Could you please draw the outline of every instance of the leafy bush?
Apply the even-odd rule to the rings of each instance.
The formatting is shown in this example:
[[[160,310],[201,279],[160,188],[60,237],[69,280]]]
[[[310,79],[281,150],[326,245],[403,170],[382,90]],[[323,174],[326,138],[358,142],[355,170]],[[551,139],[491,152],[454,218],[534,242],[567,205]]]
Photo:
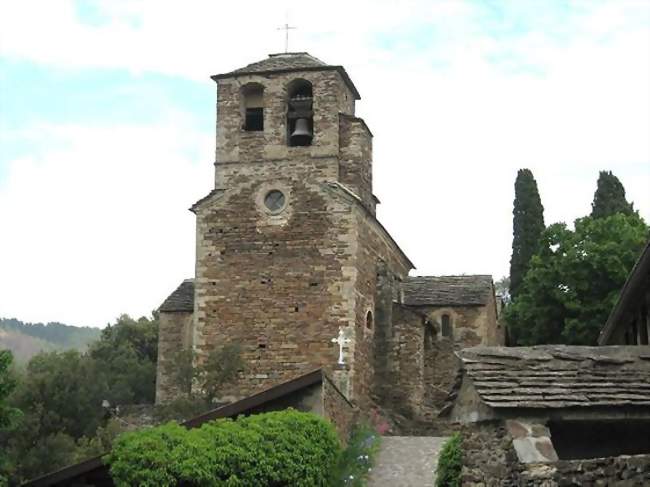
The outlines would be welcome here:
[[[438,462],[436,487],[461,487],[462,454],[461,443],[461,436],[456,432],[444,445],[440,453]]]
[[[188,430],[173,422],[156,428],[124,434],[115,441],[108,459],[111,474],[117,486],[172,486],[181,485],[204,486],[248,486],[257,485],[326,486],[340,453],[340,446],[333,426],[317,415],[289,410],[242,417],[235,420],[223,419],[204,424],[201,428]]]
[[[362,487],[366,485],[366,480],[371,468],[374,463],[374,459],[379,449],[381,437],[373,427],[369,424],[362,422],[355,426],[351,433],[347,446],[340,456],[335,475],[332,483],[333,487],[345,486],[356,487]]]

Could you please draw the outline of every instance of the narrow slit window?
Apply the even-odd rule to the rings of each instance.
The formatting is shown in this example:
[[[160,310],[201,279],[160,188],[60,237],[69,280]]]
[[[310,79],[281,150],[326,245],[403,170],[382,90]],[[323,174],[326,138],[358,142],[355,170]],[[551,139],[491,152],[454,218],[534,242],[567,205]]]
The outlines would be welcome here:
[[[450,315],[446,314],[443,314],[441,318],[441,328],[442,336],[446,338],[452,338],[453,333],[452,328],[451,319]]]
[[[368,330],[372,330],[374,326],[374,320],[372,311],[368,311],[366,317],[366,327]]]

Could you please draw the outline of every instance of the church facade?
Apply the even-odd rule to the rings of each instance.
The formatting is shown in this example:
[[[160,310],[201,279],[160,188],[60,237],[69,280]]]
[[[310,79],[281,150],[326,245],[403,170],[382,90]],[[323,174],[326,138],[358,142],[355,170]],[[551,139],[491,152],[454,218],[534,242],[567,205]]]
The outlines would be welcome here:
[[[453,351],[468,345],[503,345],[505,336],[499,324],[491,276],[409,277],[414,265],[375,216],[378,202],[372,187],[372,134],[364,121],[355,115],[355,102],[361,97],[343,66],[328,65],[306,53],[283,53],[234,71],[212,77],[217,83],[217,127],[214,189],[190,208],[196,216],[196,262],[194,278],[184,281],[160,306],[160,330],[156,401],[165,402],[179,394],[171,378],[175,351],[194,350],[196,364],[205,360],[210,352],[231,343],[239,346],[244,364],[237,381],[223,390],[223,400],[235,400],[320,368],[328,373],[344,396],[363,409],[380,399],[421,415],[426,404],[433,413],[454,375]]]

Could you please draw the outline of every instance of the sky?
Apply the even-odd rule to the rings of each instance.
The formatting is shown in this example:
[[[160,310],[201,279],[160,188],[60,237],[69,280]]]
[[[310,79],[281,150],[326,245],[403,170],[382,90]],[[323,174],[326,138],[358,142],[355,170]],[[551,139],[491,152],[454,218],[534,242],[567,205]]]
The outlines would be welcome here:
[[[374,134],[374,191],[382,202],[377,215],[417,267],[413,275],[490,273],[497,279],[508,273],[512,236],[512,207],[517,169],[527,167],[536,175],[547,223],[568,222],[589,213],[599,171],[610,170],[619,177],[641,215],[650,221],[650,2],[646,0],[431,0],[281,1],[47,0],[0,0],[0,316],[35,322],[57,321],[75,325],[104,326],[124,312],[136,317],[150,314],[184,278],[193,277],[195,233],[190,205],[210,191],[213,179],[216,86],[208,76],[232,70],[284,50],[284,32],[277,29],[287,21],[298,28],[290,32],[289,51],[306,51],[328,63],[344,66],[362,95],[356,114],[364,118]]]

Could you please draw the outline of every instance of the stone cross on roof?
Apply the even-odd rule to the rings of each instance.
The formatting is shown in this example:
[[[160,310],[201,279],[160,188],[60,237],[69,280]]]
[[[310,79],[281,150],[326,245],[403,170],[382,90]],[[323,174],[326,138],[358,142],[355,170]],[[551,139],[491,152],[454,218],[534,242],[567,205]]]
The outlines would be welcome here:
[[[339,327],[338,337],[331,339],[331,343],[337,343],[339,346],[339,352],[338,365],[344,365],[345,363],[343,357],[343,347],[352,341],[345,337],[343,329]]]

